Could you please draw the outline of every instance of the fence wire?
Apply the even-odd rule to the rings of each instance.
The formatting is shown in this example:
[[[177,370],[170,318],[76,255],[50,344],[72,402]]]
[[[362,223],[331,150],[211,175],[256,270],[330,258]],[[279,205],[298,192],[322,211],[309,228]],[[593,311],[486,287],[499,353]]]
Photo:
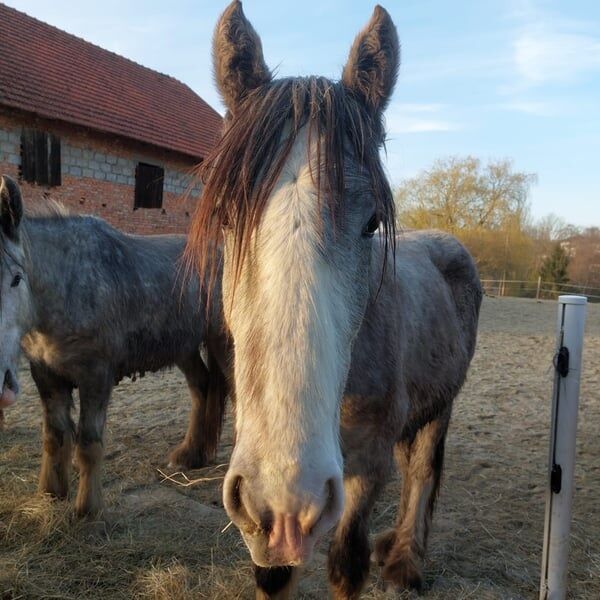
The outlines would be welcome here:
[[[586,296],[590,302],[600,302],[600,288],[585,286],[574,284],[556,284],[552,282],[543,281],[492,279],[482,279],[481,281],[485,294],[491,296],[527,297],[541,299],[556,299],[559,295],[566,294],[575,294]]]

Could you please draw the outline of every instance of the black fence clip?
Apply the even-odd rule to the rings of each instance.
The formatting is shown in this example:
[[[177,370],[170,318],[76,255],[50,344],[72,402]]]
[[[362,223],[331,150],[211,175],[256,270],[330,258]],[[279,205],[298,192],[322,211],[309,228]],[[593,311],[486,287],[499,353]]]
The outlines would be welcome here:
[[[550,484],[552,493],[558,494],[561,490],[562,486],[562,470],[561,466],[557,464],[553,464],[551,472]]]
[[[555,357],[554,364],[556,370],[563,379],[568,375],[569,371],[569,352],[568,347],[562,346],[559,350]]]

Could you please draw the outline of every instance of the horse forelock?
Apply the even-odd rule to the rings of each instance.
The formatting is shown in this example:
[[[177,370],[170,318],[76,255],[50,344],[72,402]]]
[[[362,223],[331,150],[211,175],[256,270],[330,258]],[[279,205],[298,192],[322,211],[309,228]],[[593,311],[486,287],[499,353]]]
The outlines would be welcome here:
[[[308,126],[307,155],[316,157],[310,169],[319,200],[326,202],[333,217],[343,206],[346,170],[345,161],[349,153],[369,180],[387,245],[393,248],[395,236],[393,196],[381,163],[379,150],[384,141],[384,129],[380,118],[374,118],[354,95],[339,82],[333,82],[321,77],[279,79],[257,88],[245,98],[234,116],[228,116],[223,136],[212,153],[202,164],[199,172],[205,186],[192,222],[186,250],[186,263],[198,270],[201,280],[212,288],[219,266],[215,256],[221,243],[223,228],[231,228],[233,235],[233,275],[234,287],[253,234],[260,223],[269,198],[301,130]]]

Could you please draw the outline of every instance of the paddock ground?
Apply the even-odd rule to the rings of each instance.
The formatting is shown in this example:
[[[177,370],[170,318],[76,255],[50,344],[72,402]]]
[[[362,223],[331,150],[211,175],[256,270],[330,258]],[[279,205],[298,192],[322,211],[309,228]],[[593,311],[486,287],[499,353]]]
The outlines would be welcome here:
[[[125,381],[115,391],[109,413],[104,480],[108,506],[105,521],[92,523],[73,520],[70,503],[52,501],[35,493],[40,454],[40,407],[30,378],[24,370],[20,378],[24,392],[17,407],[7,412],[6,430],[0,434],[0,599],[33,598],[85,598],[185,600],[195,598],[252,598],[251,568],[237,530],[229,526],[221,506],[220,487],[231,445],[229,425],[216,467],[188,473],[194,484],[184,488],[162,478],[167,451],[179,441],[184,431],[188,407],[187,391],[182,376],[176,371],[148,376],[136,382]],[[482,310],[478,347],[467,384],[456,403],[448,441],[445,476],[428,552],[425,599],[485,599],[536,598],[540,565],[549,420],[556,303],[486,298]],[[581,398],[572,543],[569,566],[570,598],[600,599],[600,305],[591,305],[588,313]],[[299,597],[315,599],[328,597],[322,552],[302,580]],[[378,532],[393,522],[399,481],[393,480],[376,507],[371,531]],[[371,600],[387,598],[374,566],[364,597]]]

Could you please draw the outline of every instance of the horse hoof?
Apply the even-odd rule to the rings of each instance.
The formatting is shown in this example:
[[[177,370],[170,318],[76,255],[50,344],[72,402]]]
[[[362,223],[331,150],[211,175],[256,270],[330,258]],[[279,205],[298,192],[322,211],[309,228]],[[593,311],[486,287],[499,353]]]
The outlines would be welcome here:
[[[192,450],[185,446],[179,446],[171,452],[168,458],[168,467],[172,469],[185,470],[191,470],[201,468],[206,466],[208,461],[205,458],[198,450]]]
[[[383,569],[382,575],[387,585],[387,589],[395,590],[399,592],[403,590],[410,589],[421,592],[423,588],[423,578],[420,568],[410,559],[397,559],[392,562],[386,563]]]
[[[103,516],[104,505],[103,500],[101,495],[95,495],[91,494],[86,497],[82,497],[80,493],[79,493],[75,501],[75,515],[79,518],[93,521],[102,520]]]
[[[54,482],[46,482],[44,483],[40,482],[38,486],[38,490],[41,494],[50,496],[52,498],[58,500],[67,500],[69,492],[69,488],[68,483],[62,484]]]

